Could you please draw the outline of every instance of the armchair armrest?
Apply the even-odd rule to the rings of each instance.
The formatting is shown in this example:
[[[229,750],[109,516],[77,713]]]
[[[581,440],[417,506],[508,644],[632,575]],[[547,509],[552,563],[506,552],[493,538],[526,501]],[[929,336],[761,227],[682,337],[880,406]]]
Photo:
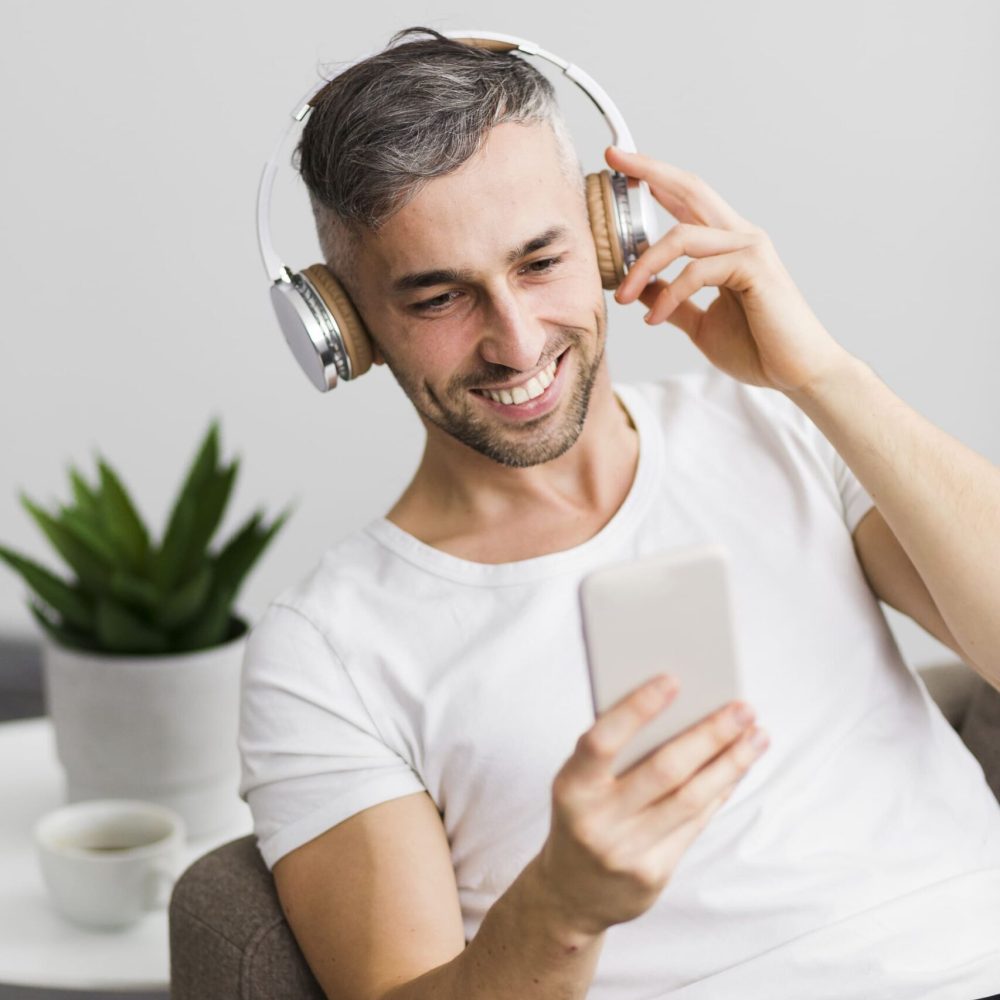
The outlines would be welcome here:
[[[284,917],[271,875],[257,850],[255,837],[251,834],[216,848],[190,865],[175,885],[169,905],[171,1000],[272,1000],[279,997],[294,997],[298,1000],[329,1000],[311,973]]]
[[[978,677],[966,664],[958,660],[953,660],[921,667],[917,671],[929,693],[953,728],[959,732],[972,698]]]
[[[1000,800],[1000,692],[992,687],[963,662],[957,660],[920,668],[918,672],[930,694],[983,769],[986,780],[996,797]]]

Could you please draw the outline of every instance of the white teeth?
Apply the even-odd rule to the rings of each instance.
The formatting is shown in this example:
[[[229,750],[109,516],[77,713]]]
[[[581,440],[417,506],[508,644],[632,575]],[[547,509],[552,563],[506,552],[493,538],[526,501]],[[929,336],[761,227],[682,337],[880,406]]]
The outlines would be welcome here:
[[[509,405],[514,404],[520,404],[537,397],[543,393],[553,380],[558,361],[553,361],[547,368],[540,372],[523,385],[515,387],[510,390],[482,390],[484,394],[495,401]]]

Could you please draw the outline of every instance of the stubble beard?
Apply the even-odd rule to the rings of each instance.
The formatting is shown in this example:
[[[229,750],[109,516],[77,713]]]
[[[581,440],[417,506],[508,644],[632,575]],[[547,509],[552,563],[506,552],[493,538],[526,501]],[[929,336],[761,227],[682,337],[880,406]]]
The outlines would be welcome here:
[[[459,442],[498,463],[513,468],[524,468],[552,461],[566,452],[578,439],[584,427],[592,391],[604,356],[606,320],[605,315],[596,314],[597,326],[596,336],[589,331],[567,328],[561,331],[570,338],[567,346],[573,353],[575,376],[572,386],[563,387],[564,399],[558,410],[518,425],[503,424],[500,419],[490,420],[480,404],[469,398],[469,390],[472,385],[506,380],[517,373],[500,365],[478,376],[478,383],[462,377],[448,387],[445,398],[457,400],[455,405],[443,404],[425,383],[419,383],[400,370],[386,354],[385,360],[401,388],[422,417]],[[583,347],[592,336],[596,345],[594,356],[588,365]]]

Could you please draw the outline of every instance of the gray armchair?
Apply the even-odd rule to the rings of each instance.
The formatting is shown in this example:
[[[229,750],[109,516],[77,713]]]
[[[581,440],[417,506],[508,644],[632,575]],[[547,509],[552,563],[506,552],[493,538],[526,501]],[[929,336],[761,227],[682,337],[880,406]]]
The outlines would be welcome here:
[[[171,980],[171,1000],[274,1000],[288,997],[297,1000],[328,1000],[315,980],[285,920],[271,876],[257,850],[253,834],[221,846],[194,862],[176,883],[169,906]],[[956,662],[923,668],[920,673],[942,711],[983,766],[993,792],[1000,798],[1000,696],[963,664]]]

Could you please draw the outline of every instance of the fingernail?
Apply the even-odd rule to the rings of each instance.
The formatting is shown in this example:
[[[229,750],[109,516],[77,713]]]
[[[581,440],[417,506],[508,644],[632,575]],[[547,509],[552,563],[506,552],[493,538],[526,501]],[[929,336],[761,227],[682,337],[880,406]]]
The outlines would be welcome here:
[[[644,321],[648,323],[652,314],[652,310],[650,310],[645,313],[644,317]]]
[[[654,689],[659,697],[668,699],[671,698],[676,694],[678,685],[675,679],[668,675],[662,675],[655,683]]]
[[[750,738],[750,745],[754,750],[763,751],[769,744],[769,738],[766,732],[761,729],[757,729]]]
[[[746,704],[739,704],[733,711],[733,719],[740,725],[748,725],[752,720],[754,715],[751,709]]]

